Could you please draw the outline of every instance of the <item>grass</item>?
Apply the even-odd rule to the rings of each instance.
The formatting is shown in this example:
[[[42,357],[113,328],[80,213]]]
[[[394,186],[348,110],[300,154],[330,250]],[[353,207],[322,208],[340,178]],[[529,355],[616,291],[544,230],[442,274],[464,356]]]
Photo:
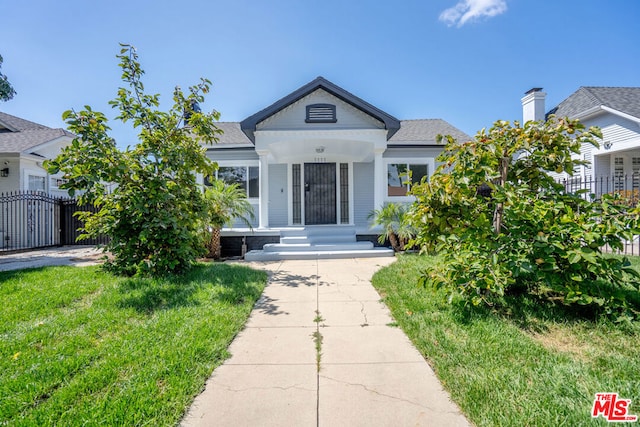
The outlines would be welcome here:
[[[432,366],[445,387],[473,424],[481,426],[557,426],[608,425],[603,418],[591,419],[591,409],[596,392],[617,392],[621,398],[631,399],[630,414],[640,414],[640,323],[619,325],[603,320],[595,321],[586,319],[561,307],[542,306],[534,300],[520,298],[499,311],[446,304],[443,293],[417,286],[417,277],[438,259],[432,257],[404,255],[392,265],[381,270],[373,277],[373,283],[392,312],[397,322]]]
[[[266,275],[242,266],[221,264],[206,265],[201,264],[185,277],[162,280],[116,278],[96,268],[56,267],[0,273],[0,425],[147,425],[151,426],[176,425],[193,399],[202,389],[212,370],[228,357],[227,346],[244,324],[266,281]]]

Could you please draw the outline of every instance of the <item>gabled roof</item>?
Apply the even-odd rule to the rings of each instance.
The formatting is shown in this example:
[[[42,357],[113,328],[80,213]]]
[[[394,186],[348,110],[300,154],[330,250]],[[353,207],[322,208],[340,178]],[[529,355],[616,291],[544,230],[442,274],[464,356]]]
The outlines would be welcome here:
[[[248,137],[251,141],[255,143],[255,138],[254,134],[257,124],[320,88],[367,114],[382,122],[387,130],[387,139],[391,138],[400,128],[400,124],[399,120],[327,80],[322,77],[317,78],[262,110],[244,120],[240,123],[241,129]]]
[[[470,136],[450,124],[444,120],[440,119],[421,119],[419,120],[402,120],[400,128],[388,141],[388,146],[401,145],[418,145],[427,144],[425,145],[437,144],[437,135],[450,135],[461,143],[472,139]]]
[[[75,138],[74,134],[60,128],[55,129],[7,114],[0,112],[0,153],[28,153],[33,149],[43,144],[57,139],[61,137]]]
[[[640,87],[580,87],[579,89],[562,102],[556,107],[550,110],[548,114],[554,114],[561,117],[575,117],[591,110],[606,107],[621,113],[640,119]]]

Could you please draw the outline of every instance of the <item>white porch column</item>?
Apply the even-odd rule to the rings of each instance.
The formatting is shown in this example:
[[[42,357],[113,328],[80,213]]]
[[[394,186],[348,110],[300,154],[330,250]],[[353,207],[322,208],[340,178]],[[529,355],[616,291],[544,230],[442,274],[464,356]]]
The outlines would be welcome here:
[[[382,208],[384,202],[384,198],[386,183],[386,174],[383,168],[383,159],[382,155],[386,148],[374,148],[374,209],[378,209]]]
[[[259,159],[259,172],[260,176],[259,195],[259,229],[269,228],[269,215],[268,211],[269,205],[269,201],[268,162],[268,151],[258,151]]]

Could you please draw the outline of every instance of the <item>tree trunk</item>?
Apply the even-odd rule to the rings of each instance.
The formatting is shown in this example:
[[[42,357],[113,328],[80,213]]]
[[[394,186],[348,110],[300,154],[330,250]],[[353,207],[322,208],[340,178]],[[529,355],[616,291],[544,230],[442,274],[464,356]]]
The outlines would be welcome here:
[[[400,251],[400,246],[399,248],[398,240],[394,232],[389,234],[389,239],[393,249],[396,252]]]
[[[215,259],[219,259],[221,256],[221,228],[212,228],[211,235],[211,239],[209,245],[209,252],[208,257]]]
[[[501,202],[496,205],[494,215],[494,219],[493,223],[494,229],[494,234],[499,235],[501,231],[503,219],[503,214],[504,204]],[[508,169],[510,158],[505,156],[506,157],[502,157],[500,167],[500,180],[498,184],[500,187],[504,187],[507,179]]]

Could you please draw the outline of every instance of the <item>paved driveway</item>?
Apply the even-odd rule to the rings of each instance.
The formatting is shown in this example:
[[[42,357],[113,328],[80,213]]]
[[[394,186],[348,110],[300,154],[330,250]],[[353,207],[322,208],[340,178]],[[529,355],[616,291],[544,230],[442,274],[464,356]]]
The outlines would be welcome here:
[[[97,264],[101,262],[102,252],[93,246],[65,246],[54,248],[9,254],[0,254],[0,271],[3,271],[59,265],[74,265],[81,266]]]

